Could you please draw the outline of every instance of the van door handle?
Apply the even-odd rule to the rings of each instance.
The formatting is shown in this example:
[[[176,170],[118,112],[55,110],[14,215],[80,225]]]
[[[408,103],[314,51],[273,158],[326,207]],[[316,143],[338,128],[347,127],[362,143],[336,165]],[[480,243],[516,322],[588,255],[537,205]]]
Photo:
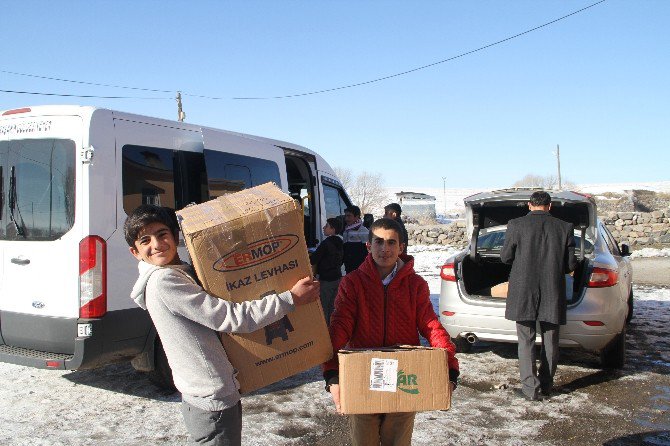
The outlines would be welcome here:
[[[13,258],[12,257],[11,262],[18,265],[27,265],[31,262],[30,261],[29,259],[21,258]]]

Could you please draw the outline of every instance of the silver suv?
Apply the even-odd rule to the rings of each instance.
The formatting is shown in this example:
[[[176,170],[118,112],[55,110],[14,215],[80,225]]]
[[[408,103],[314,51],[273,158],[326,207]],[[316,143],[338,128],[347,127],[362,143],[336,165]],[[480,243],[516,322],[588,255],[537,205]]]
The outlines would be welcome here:
[[[620,368],[624,366],[626,325],[633,315],[632,274],[628,245],[620,246],[596,215],[596,203],[591,196],[568,191],[551,191],[552,205],[550,213],[556,217],[574,224],[578,266],[572,275],[566,275],[567,324],[560,328],[560,347],[577,347],[600,354],[602,366],[609,368]],[[515,323],[504,318],[507,283],[512,265],[501,263],[500,254],[504,241],[507,222],[511,219],[523,216],[528,212],[527,204],[534,189],[507,189],[477,194],[464,199],[466,210],[466,233],[471,238],[468,247],[463,251],[449,258],[440,270],[442,279],[439,306],[440,320],[461,351],[467,352],[477,341],[518,342]]]

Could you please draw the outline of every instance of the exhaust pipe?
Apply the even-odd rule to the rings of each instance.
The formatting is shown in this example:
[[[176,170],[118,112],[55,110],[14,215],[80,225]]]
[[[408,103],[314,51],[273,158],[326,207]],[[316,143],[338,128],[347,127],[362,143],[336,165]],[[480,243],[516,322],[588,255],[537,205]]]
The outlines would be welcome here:
[[[473,333],[469,333],[465,335],[466,342],[467,341],[470,345],[475,344],[478,340],[477,336]]]

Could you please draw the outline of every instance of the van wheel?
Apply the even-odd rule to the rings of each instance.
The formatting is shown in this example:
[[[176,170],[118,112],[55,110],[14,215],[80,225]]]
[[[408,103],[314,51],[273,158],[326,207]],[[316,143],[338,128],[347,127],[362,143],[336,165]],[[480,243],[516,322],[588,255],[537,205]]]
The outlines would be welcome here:
[[[633,317],[634,304],[633,297],[633,292],[631,288],[631,290],[628,299],[628,313],[626,319],[626,325],[630,323]]]
[[[152,383],[163,389],[176,391],[177,389],[174,385],[172,373],[171,369],[168,363],[162,343],[158,337],[155,339],[154,356],[154,370],[147,372],[147,376]]]
[[[624,326],[620,334],[609,344],[606,347],[601,353],[601,364],[604,368],[613,369],[620,369],[624,367],[625,362],[626,344],[625,340],[626,334],[626,327]]]
[[[456,337],[458,338],[453,339],[454,345],[455,343],[457,353],[468,353],[470,352],[472,348],[472,344],[468,343],[466,339],[461,337]]]

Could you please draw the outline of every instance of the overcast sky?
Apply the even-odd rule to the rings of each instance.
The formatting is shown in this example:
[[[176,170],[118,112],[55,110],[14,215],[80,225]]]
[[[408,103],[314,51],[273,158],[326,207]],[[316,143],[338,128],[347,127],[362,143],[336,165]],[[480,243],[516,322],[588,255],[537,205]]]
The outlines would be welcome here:
[[[88,104],[170,119],[176,119],[175,91],[182,90],[187,122],[276,138],[304,145],[322,154],[332,166],[382,173],[388,186],[493,188],[508,186],[527,174],[548,175],[556,173],[555,146],[560,145],[562,177],[575,183],[656,181],[669,180],[670,102],[669,76],[670,34],[666,26],[670,18],[670,2],[663,0],[630,1],[608,0],[542,28],[514,37],[594,4],[599,0],[529,1],[190,1],[7,1],[1,3],[0,24],[3,36],[0,40],[0,90],[100,96],[129,96],[133,99],[77,98],[0,92],[0,109],[51,103]],[[45,79],[39,77],[130,87],[124,89]],[[294,96],[280,99],[235,99]]]

